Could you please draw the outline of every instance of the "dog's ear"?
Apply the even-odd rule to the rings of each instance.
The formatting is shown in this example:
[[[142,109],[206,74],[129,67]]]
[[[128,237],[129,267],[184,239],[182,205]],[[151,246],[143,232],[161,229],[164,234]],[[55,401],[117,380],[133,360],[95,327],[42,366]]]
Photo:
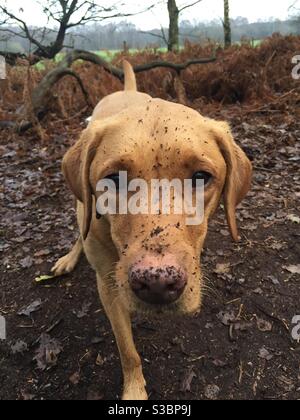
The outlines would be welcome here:
[[[99,126],[99,123],[93,123],[83,132],[80,138],[74,146],[69,149],[63,160],[62,167],[65,178],[69,187],[77,199],[83,203],[84,207],[84,216],[82,230],[82,235],[84,240],[86,239],[89,231],[92,217],[92,206],[93,204],[92,189],[90,182],[90,168],[96,153],[98,147],[103,139],[104,133],[104,125]]]
[[[214,127],[215,137],[219,148],[225,160],[227,168],[226,180],[223,193],[226,215],[231,234],[234,240],[238,242],[239,238],[236,217],[236,206],[244,199],[250,188],[252,176],[252,165],[244,152],[235,142],[232,135],[231,130],[228,124],[224,122],[216,122]]]

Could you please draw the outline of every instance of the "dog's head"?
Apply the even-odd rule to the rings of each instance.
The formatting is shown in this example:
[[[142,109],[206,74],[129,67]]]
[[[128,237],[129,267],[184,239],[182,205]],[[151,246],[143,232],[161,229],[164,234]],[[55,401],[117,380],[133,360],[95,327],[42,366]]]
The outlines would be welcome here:
[[[238,233],[235,214],[236,207],[248,192],[251,180],[251,164],[244,153],[233,140],[229,126],[225,123],[203,118],[196,112],[186,107],[159,100],[151,100],[142,107],[133,107],[105,120],[92,122],[82,135],[80,139],[67,154],[63,163],[64,174],[74,194],[84,204],[84,214],[82,232],[84,239],[90,234],[97,238],[109,227],[109,247],[112,242],[119,259],[115,274],[116,285],[132,309],[168,309],[191,313],[200,307],[202,292],[200,257],[207,230],[208,222],[223,196],[228,223],[233,239],[238,241]],[[107,214],[98,220],[96,216],[96,200],[100,198],[96,186],[101,179],[109,180],[117,189],[121,188],[119,176],[120,172],[126,173],[129,181],[141,179],[150,187],[152,180],[190,180],[193,187],[197,178],[204,182],[204,214],[201,223],[195,225],[187,224],[187,215],[184,210],[181,214],[163,214],[160,202],[157,214],[118,214]],[[171,203],[174,209],[175,194],[171,194]],[[135,197],[139,206],[144,197]],[[128,200],[133,199],[133,192],[128,192]]]

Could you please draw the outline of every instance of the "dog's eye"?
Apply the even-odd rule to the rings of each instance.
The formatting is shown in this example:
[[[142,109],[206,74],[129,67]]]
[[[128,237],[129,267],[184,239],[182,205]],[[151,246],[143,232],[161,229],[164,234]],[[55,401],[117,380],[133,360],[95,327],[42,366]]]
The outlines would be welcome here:
[[[212,177],[212,175],[207,172],[203,171],[199,171],[194,174],[192,178],[193,188],[196,188],[197,184],[197,180],[203,180],[205,187],[211,181]]]
[[[113,181],[114,182],[117,189],[118,191],[120,187],[120,179],[119,174],[113,174],[108,176],[104,179],[108,179]]]

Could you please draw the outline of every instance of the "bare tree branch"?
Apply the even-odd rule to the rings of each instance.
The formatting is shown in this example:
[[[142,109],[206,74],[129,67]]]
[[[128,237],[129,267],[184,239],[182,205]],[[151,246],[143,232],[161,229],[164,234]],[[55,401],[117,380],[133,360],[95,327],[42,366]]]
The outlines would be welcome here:
[[[192,7],[197,4],[201,2],[203,0],[198,0],[190,4],[186,5],[179,9],[179,11],[180,13],[186,9]]]
[[[167,46],[168,44],[168,40],[164,30],[164,35],[157,34],[152,32],[143,31],[139,31],[139,33],[151,36],[162,39],[166,44]],[[185,39],[188,37],[190,38],[194,38],[195,40],[199,40],[200,34],[196,35],[195,34],[191,32],[187,33],[183,33],[179,32],[179,37]]]
[[[151,32],[141,31],[139,31],[140,33],[147,34],[151,36],[156,37],[161,39],[166,43],[164,44],[168,45],[168,39],[164,29],[162,25],[160,25],[161,27],[161,35]]]
[[[289,11],[295,8],[295,7],[299,1],[300,0],[295,0],[289,7],[288,9]]]
[[[150,32],[144,31],[139,31],[139,33],[155,37],[161,39],[165,42],[166,42],[166,40],[164,36],[163,35]]]
[[[24,20],[17,14],[13,12],[8,8],[6,0],[0,0],[0,14],[4,17],[1,23],[0,31],[12,35],[29,40],[30,44],[34,45],[37,49],[32,53],[41,58],[47,58],[51,59],[63,49],[65,37],[70,29],[93,22],[100,22],[108,19],[133,16],[151,10],[156,4],[152,4],[136,12],[120,11],[117,9],[125,3],[117,2],[112,4],[108,7],[102,6],[98,4],[97,0],[35,0],[40,5],[49,25],[54,22],[57,26],[57,30],[50,29],[57,34],[53,43],[44,44],[46,31],[41,36],[41,31],[30,28]],[[16,29],[8,26],[15,25]]]
[[[16,22],[21,30],[21,37],[26,38],[33,44],[37,46],[38,48],[43,49],[44,47],[34,38],[33,38],[27,25],[23,20],[15,15],[11,12],[5,7],[0,5],[0,12],[1,12],[8,17],[7,18],[12,20]],[[8,29],[7,31],[5,28],[1,29],[2,32],[10,32],[12,31]],[[15,32],[11,32],[17,36],[20,36],[20,34]]]

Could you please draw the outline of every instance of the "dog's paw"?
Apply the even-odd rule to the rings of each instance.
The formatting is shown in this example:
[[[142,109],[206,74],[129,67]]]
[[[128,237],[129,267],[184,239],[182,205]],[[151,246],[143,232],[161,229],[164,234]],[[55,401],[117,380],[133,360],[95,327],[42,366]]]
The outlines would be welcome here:
[[[125,401],[144,401],[148,400],[148,396],[146,391],[144,390],[134,390],[136,391],[129,392],[125,392],[122,397],[122,400]]]
[[[135,383],[124,387],[124,391],[123,393],[122,400],[126,401],[127,400],[137,401],[148,400],[148,395],[145,389],[145,385],[146,385],[145,381],[143,379],[143,384],[140,385]]]
[[[77,257],[76,259],[71,253],[59,259],[52,269],[51,270],[51,271],[56,277],[71,273],[74,269],[78,261]]]

